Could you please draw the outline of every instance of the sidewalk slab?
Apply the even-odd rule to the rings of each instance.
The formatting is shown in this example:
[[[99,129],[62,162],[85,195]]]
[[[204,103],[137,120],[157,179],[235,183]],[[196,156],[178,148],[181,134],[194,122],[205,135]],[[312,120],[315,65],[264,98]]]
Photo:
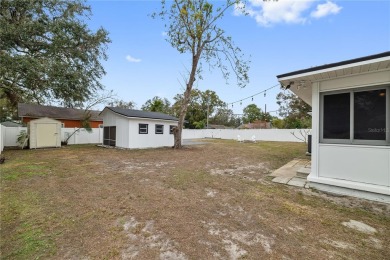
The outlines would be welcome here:
[[[279,177],[275,177],[272,181],[276,183],[286,184],[293,178],[288,177],[278,176]]]
[[[291,179],[287,184],[287,185],[299,187],[303,187],[301,188],[305,187],[306,183],[306,180],[301,178],[295,177]]]

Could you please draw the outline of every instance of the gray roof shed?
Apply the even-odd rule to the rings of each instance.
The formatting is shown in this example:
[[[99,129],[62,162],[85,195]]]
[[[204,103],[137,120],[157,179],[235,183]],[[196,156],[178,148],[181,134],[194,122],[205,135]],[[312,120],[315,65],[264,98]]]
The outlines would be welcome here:
[[[102,112],[107,109],[110,110],[115,113],[122,115],[126,117],[135,118],[141,118],[156,119],[169,120],[174,121],[178,121],[178,118],[172,116],[167,114],[157,112],[153,112],[138,110],[127,109],[115,107],[105,107],[103,111]]]

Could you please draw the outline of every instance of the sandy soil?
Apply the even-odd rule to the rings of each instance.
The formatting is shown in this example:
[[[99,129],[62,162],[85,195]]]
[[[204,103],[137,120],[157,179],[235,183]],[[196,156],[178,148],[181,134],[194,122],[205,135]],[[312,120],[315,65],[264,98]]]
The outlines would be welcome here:
[[[208,141],[208,144],[187,147],[179,151],[168,149],[130,150],[106,149],[94,146],[69,146],[59,149],[23,151],[5,151],[6,163],[1,166],[1,243],[2,259],[48,258],[59,259],[279,259],[390,259],[390,206],[349,197],[334,197],[314,191],[286,186],[272,183],[269,173],[296,157],[304,157],[305,148],[304,144],[261,142],[255,144],[230,141]]]

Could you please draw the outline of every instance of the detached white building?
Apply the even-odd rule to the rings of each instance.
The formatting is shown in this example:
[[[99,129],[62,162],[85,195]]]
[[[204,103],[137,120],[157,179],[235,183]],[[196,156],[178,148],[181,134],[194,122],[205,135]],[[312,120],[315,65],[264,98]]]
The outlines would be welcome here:
[[[28,123],[29,145],[30,149],[42,148],[57,147],[61,147],[61,122],[50,118],[46,117],[32,120]]]
[[[103,119],[103,126],[104,130],[103,139],[103,144],[105,145],[124,148],[146,148],[172,146],[174,145],[173,128],[178,126],[178,119],[169,115],[161,113],[126,109],[114,107],[105,107],[103,111],[100,114]]]
[[[287,73],[277,76],[278,80],[283,86],[296,94],[312,107],[312,151],[311,172],[308,177],[311,186],[318,189],[390,202],[390,52],[378,54]]]

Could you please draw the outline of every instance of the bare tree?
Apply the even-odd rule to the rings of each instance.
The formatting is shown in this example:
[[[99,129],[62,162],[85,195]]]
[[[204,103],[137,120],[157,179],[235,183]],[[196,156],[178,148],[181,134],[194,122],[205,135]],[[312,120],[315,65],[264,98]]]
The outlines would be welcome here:
[[[241,1],[237,0],[228,0],[214,4],[206,0],[174,0],[173,3],[168,5],[166,1],[162,0],[162,12],[153,14],[153,17],[159,16],[166,22],[167,40],[170,44],[182,54],[186,53],[191,55],[191,68],[184,77],[184,85],[185,89],[182,102],[180,109],[178,127],[174,132],[174,149],[181,148],[181,142],[182,130],[193,86],[196,79],[202,79],[202,62],[207,63],[211,69],[216,68],[220,69],[224,78],[228,80],[231,73],[236,77],[237,83],[240,87],[244,87],[248,82],[249,61],[245,61],[240,49],[236,47],[230,37],[225,35],[225,31],[218,26],[218,22],[222,19],[226,11],[231,8],[241,6],[240,10],[244,9]]]
[[[299,129],[299,135],[294,131],[290,132],[293,136],[299,140],[304,142],[307,143],[308,141],[308,135],[310,135],[311,130],[309,129]]]

